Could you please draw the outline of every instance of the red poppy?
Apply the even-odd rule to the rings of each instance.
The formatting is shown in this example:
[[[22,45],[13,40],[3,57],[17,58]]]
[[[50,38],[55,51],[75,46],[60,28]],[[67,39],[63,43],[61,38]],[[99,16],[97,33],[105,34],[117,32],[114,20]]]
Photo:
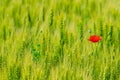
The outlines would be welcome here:
[[[90,36],[90,38],[88,40],[94,43],[99,42],[101,39],[101,37],[96,35],[94,35]]]

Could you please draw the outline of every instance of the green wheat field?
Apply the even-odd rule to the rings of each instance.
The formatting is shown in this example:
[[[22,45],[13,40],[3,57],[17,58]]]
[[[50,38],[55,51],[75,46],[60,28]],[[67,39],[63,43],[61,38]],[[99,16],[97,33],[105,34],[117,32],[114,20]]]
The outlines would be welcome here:
[[[120,0],[0,0],[0,80],[120,80]],[[96,43],[93,43],[88,40],[90,36],[95,34],[101,36],[102,40]]]

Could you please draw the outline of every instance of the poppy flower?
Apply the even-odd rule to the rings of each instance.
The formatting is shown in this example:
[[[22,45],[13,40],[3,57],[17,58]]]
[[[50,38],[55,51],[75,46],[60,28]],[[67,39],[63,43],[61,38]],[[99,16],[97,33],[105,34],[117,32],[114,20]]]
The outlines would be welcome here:
[[[101,39],[101,37],[96,35],[94,35],[90,36],[90,38],[88,40],[94,43],[99,42]]]

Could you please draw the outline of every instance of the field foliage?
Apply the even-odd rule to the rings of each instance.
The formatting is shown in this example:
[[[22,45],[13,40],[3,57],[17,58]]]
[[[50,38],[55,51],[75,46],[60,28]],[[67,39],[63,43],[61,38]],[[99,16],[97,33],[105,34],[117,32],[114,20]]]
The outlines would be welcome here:
[[[0,80],[120,80],[120,0],[0,0]],[[94,35],[92,34],[96,34],[102,37],[101,41],[97,43],[93,43],[88,40],[89,36]]]

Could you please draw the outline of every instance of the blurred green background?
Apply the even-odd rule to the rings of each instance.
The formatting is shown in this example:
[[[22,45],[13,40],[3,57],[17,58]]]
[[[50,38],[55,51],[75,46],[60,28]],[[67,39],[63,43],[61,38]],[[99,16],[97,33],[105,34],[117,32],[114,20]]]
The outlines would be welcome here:
[[[0,0],[0,80],[120,80],[120,0]],[[92,43],[88,41],[89,36],[94,34],[98,35],[102,37],[101,41],[97,43]]]

